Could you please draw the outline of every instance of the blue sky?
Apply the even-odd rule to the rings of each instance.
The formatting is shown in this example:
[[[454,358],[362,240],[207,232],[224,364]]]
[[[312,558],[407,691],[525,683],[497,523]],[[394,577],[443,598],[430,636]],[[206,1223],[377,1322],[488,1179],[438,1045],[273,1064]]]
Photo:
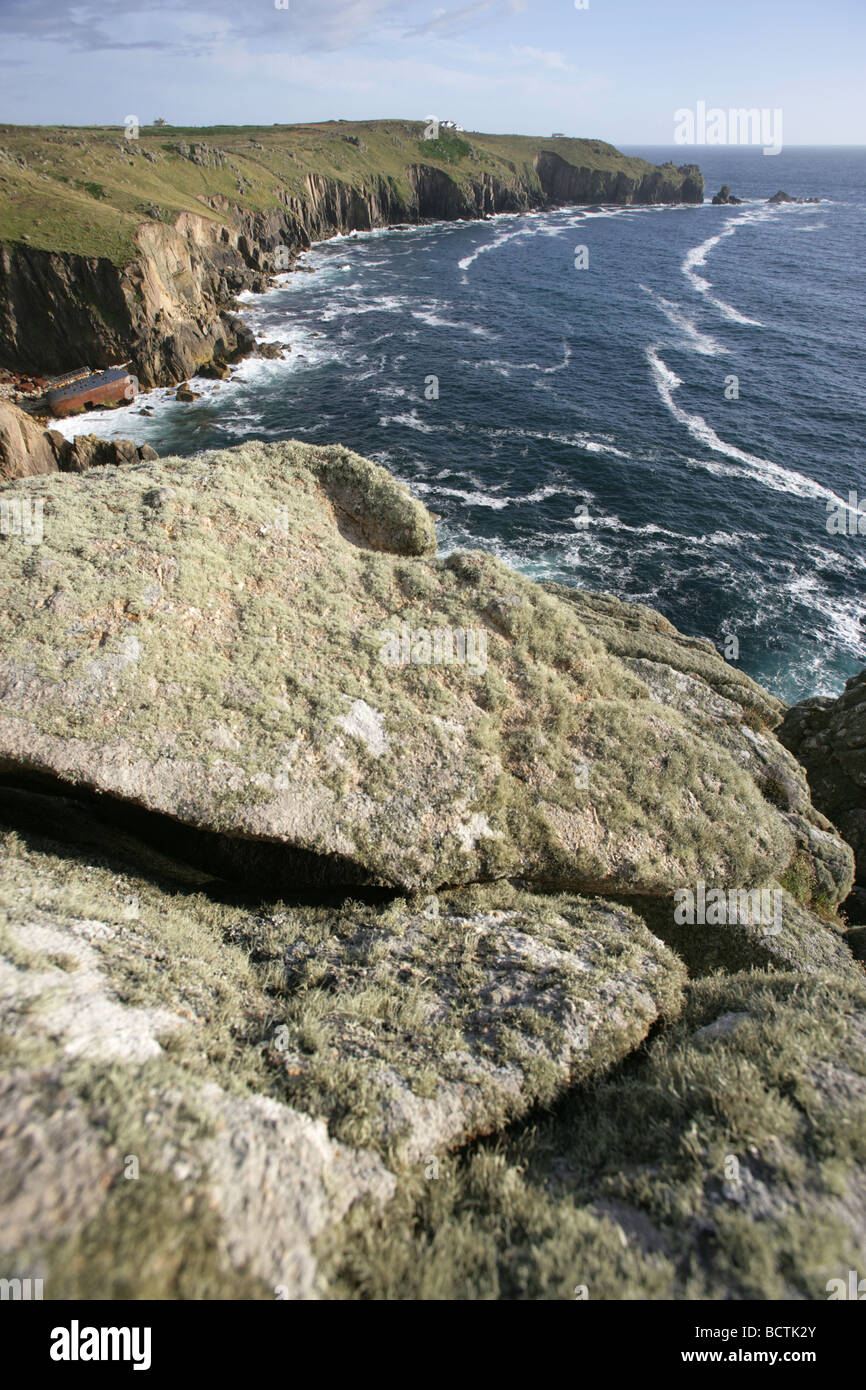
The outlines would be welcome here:
[[[119,124],[130,114],[147,123],[160,114],[175,124],[279,123],[344,117],[454,118],[468,129],[548,134],[555,130],[628,144],[673,144],[674,111],[695,106],[782,108],[785,144],[866,144],[864,84],[866,0],[592,0],[581,10],[570,0],[287,0],[197,0],[122,0],[96,5],[58,0],[0,0],[0,121],[20,123]]]

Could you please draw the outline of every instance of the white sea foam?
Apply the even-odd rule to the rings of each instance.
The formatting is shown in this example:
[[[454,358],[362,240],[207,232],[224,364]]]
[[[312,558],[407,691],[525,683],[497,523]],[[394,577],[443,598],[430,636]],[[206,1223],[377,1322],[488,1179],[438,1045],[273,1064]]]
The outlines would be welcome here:
[[[402,295],[376,295],[368,299],[353,304],[347,299],[334,302],[320,313],[320,321],[325,322],[344,317],[351,317],[373,313],[401,313],[410,308],[417,302],[410,297]],[[347,286],[346,291],[353,290],[355,286]]]
[[[765,326],[759,321],[748,317],[732,306],[711,293],[712,287],[711,282],[696,273],[696,267],[704,266],[711,251],[723,240],[733,236],[744,227],[768,220],[776,210],[765,205],[728,219],[724,230],[689,250],[682,263],[681,270],[693,288],[720,312],[725,318],[743,325],[759,327]]]
[[[515,240],[528,237],[560,237],[589,219],[604,219],[632,215],[643,210],[630,207],[599,207],[595,209],[566,210],[560,209],[534,216],[528,225],[499,233],[490,241],[477,246],[472,252],[458,261],[458,267],[463,273],[463,283],[468,283],[466,274],[479,257],[497,250]],[[528,222],[529,214],[517,214]],[[516,214],[505,214],[510,218]]]
[[[414,490],[419,493],[427,495],[432,493],[436,496],[449,497],[455,497],[469,505],[479,506],[494,510],[502,510],[509,506],[514,499],[506,498],[497,498],[484,491],[470,491],[427,484],[416,481],[414,485]]]
[[[509,232],[503,233],[490,242],[480,245],[472,253],[458,261],[459,268],[465,274],[480,256],[495,251],[505,244],[522,237],[532,236],[536,234],[537,229],[535,225]]]
[[[412,318],[431,327],[438,327],[467,332],[475,336],[491,338],[497,335],[490,330],[475,324],[445,319],[439,316],[434,310],[422,308],[410,311]]]
[[[728,466],[725,471],[734,475],[748,478],[773,490],[801,497],[833,503],[845,508],[847,504],[831,490],[814,480],[794,470],[786,468],[772,461],[749,453],[723,440],[702,416],[687,412],[674,401],[674,393],[683,383],[658,355],[657,344],[646,348],[646,355],[658,393],[672,416],[685,427],[694,439],[712,451],[740,465],[735,471]],[[713,467],[702,460],[694,461],[714,472]]]
[[[681,335],[683,346],[699,354],[707,356],[717,356],[729,353],[729,349],[725,348],[709,335],[701,331],[683,307],[665,298],[642,283],[639,287],[649,296],[671,324]]]
[[[832,635],[832,646],[840,647],[861,659],[866,655],[866,602],[863,598],[847,599],[829,591],[826,585],[815,575],[807,572],[793,574],[785,587],[790,597],[812,611],[818,619],[815,635],[826,646],[828,633]]]
[[[553,431],[545,432],[519,431],[514,432],[524,437],[544,442],[551,442],[597,454],[602,454],[623,459],[631,459],[631,454],[618,448],[608,437],[597,439],[582,431],[569,434]]]
[[[562,344],[563,354],[561,361],[552,365],[546,366],[537,362],[521,363],[498,359],[483,359],[476,362],[461,361],[461,365],[479,368],[488,368],[496,371],[500,374],[507,377],[511,371],[530,371],[545,375],[555,374],[565,369],[568,365],[572,356],[571,347],[564,341]]]
[[[428,434],[443,430],[445,426],[434,424],[419,418],[417,410],[394,415],[384,415],[379,418],[379,427],[384,428],[394,425],[412,429],[418,432]]]

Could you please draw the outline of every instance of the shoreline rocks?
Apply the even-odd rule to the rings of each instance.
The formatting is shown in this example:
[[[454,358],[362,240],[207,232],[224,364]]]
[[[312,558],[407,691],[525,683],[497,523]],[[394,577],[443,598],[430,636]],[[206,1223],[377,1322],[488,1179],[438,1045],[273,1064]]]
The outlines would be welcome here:
[[[129,440],[105,440],[93,435],[80,434],[68,441],[57,429],[45,429],[34,419],[9,401],[0,400],[0,483],[58,472],[82,472],[89,468],[110,465],[117,466],[156,460],[158,455],[150,445],[137,445]]]
[[[779,190],[766,201],[771,204],[779,204],[796,203],[800,204],[809,203],[820,203],[821,199],[815,196],[805,197],[792,197],[783,190]]]

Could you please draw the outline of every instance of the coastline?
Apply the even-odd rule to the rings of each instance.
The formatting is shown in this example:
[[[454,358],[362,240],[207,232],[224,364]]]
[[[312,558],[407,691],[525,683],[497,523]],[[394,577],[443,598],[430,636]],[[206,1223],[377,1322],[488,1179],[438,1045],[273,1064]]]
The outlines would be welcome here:
[[[527,210],[521,209],[482,214],[476,217],[426,218],[416,222],[397,222],[375,227],[336,231],[315,240],[294,253],[292,265],[269,276],[266,284],[241,290],[228,307],[242,323],[252,344],[235,355],[230,364],[232,371],[220,380],[209,373],[192,373],[175,381],[159,383],[140,389],[131,405],[112,407],[105,412],[107,416],[128,419],[131,414],[141,413],[135,408],[138,402],[149,401],[158,407],[174,402],[176,389],[181,385],[194,387],[197,399],[206,398],[218,390],[233,383],[244,366],[257,361],[288,361],[288,353],[261,352],[261,348],[283,340],[256,337],[246,315],[270,296],[284,289],[290,278],[298,275],[315,273],[312,269],[297,265],[300,260],[320,247],[343,241],[354,243],[386,236],[396,232],[422,232],[441,227],[515,221],[521,217],[540,216],[548,212],[564,212],[597,207],[605,211],[622,210],[623,204],[596,202],[556,204]],[[73,415],[50,419],[51,426],[70,439],[84,430],[75,428],[101,413],[98,409],[84,417]],[[711,205],[711,199],[705,198],[701,204],[683,202],[663,205],[671,210]]]
[[[264,289],[274,274],[293,265],[301,252],[332,235],[438,222],[481,221],[489,216],[594,204],[641,205],[703,202],[703,177],[695,164],[654,166],[596,141],[482,135],[424,140],[422,123],[384,121],[299,127],[289,132],[263,131],[257,141],[245,130],[225,133],[220,149],[173,140],[145,129],[124,147],[106,132],[88,132],[87,154],[100,169],[109,168],[113,182],[96,184],[106,229],[122,217],[123,244],[105,233],[76,231],[92,210],[56,182],[72,133],[3,132],[19,141],[21,168],[7,163],[0,177],[11,210],[0,224],[0,367],[43,376],[58,374],[88,362],[93,369],[128,361],[142,387],[178,384],[205,368],[218,371],[254,350],[235,307],[239,293]],[[164,203],[130,203],[128,167],[148,186],[158,177]],[[27,193],[29,222],[16,210],[16,178]],[[53,233],[48,223],[60,216],[69,198],[68,220]],[[40,198],[52,216],[36,218]]]

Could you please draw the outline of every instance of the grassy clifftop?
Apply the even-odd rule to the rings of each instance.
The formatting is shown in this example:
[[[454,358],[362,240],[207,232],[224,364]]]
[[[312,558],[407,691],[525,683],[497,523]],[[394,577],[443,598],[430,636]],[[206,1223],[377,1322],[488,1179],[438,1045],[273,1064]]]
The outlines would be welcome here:
[[[441,132],[439,140],[424,140],[424,122],[385,120],[269,126],[141,127],[136,139],[126,139],[123,127],[42,127],[0,126],[0,241],[25,243],[35,249],[107,258],[121,266],[136,255],[135,232],[144,220],[174,221],[185,211],[223,222],[221,199],[252,214],[306,195],[308,177],[336,180],[355,187],[383,177],[406,199],[410,192],[406,169],[421,164],[439,168],[457,183],[488,177],[502,183],[518,179],[542,192],[534,162],[541,151],[550,152],[577,169],[640,180],[655,168],[598,140]]]

